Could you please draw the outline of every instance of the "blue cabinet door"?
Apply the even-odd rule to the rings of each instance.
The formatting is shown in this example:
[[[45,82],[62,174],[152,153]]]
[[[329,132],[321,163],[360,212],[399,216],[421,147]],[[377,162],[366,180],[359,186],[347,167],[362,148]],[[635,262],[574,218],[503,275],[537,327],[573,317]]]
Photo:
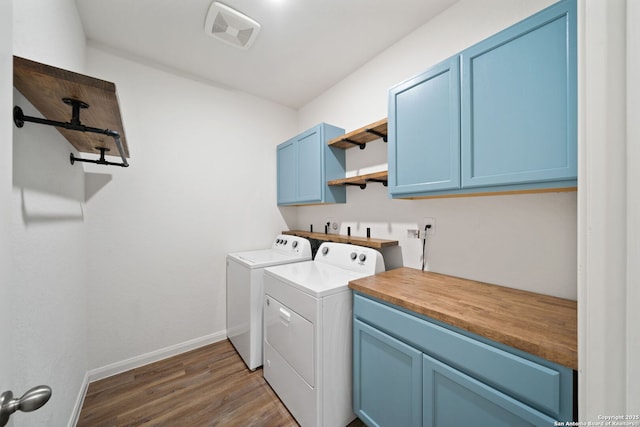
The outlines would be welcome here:
[[[577,176],[577,112],[576,6],[574,0],[566,0],[556,4],[462,52],[462,135],[462,187],[482,187],[552,181],[575,180]]]
[[[422,74],[390,89],[389,94],[388,147],[389,177],[389,191],[391,196],[460,188],[460,133],[459,60],[456,56],[433,67]]]
[[[403,343],[354,318],[354,369],[353,373],[354,413],[369,426],[392,427],[400,426],[415,427],[422,425],[422,353]]]
[[[323,153],[323,146],[321,138],[321,129],[317,126],[297,137],[298,148],[297,153],[298,177],[298,202],[319,202],[322,198],[322,189],[326,182],[323,183],[324,158]]]
[[[297,186],[297,149],[295,140],[290,140],[277,146],[277,200],[278,204],[283,204],[292,203],[296,200]]]
[[[425,427],[443,427],[473,425],[478,427],[553,426],[555,420],[500,392],[473,378],[468,376],[445,364],[424,354],[423,374],[424,378],[424,397],[423,418]]]
[[[346,191],[344,187],[329,187],[327,181],[345,177],[345,151],[327,146],[328,141],[345,133],[343,129],[323,123],[316,126],[277,146],[277,199],[278,205],[298,205],[324,203],[346,203]]]

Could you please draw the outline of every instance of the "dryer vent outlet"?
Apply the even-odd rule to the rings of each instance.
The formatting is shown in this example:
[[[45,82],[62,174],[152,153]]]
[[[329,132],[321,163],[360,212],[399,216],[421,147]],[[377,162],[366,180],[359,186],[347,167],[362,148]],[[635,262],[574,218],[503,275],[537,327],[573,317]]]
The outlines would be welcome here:
[[[233,46],[243,49],[248,49],[254,42],[260,30],[260,24],[256,21],[238,11],[218,2],[214,1],[210,7],[205,20],[205,32],[209,35]]]

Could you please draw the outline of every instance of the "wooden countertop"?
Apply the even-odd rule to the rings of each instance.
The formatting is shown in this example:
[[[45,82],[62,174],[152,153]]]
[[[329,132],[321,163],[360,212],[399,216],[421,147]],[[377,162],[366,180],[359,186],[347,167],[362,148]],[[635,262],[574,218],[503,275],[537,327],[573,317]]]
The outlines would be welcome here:
[[[351,281],[348,287],[360,292],[518,349],[573,369],[577,371],[577,305],[575,301],[429,272],[403,267],[373,276]]]

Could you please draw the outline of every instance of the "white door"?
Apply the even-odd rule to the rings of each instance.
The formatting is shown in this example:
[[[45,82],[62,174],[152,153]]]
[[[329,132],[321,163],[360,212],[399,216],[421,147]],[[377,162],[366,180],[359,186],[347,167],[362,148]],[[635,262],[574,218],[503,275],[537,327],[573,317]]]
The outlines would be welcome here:
[[[11,252],[9,246],[9,214],[7,206],[11,203],[12,144],[8,141],[13,141],[11,120],[0,120],[0,173],[0,393],[15,385],[10,367],[12,360],[10,335],[12,312],[9,298],[10,274],[9,269]],[[13,12],[11,0],[0,0],[0,99],[2,103],[0,107],[0,116],[4,118],[10,117],[13,98],[12,78],[13,70],[11,53],[13,49],[12,24]]]
[[[6,207],[10,205],[12,160],[12,133],[12,122],[8,119],[12,106],[12,36],[12,0],[0,0],[0,99],[2,103],[0,107],[0,117],[6,118],[0,121],[0,241],[0,393],[13,384],[10,366],[12,360],[10,338],[11,305],[8,300],[9,286],[9,258],[10,254],[9,241],[9,215]]]
[[[14,407],[27,411],[37,409],[42,403],[47,401],[50,390],[43,388],[36,388],[23,399],[21,397],[27,390],[15,390],[17,397],[8,392],[16,385],[17,375],[12,368],[15,357],[13,353],[14,346],[11,339],[12,322],[18,314],[11,303],[11,293],[12,273],[11,269],[10,226],[9,206],[11,206],[12,172],[12,122],[8,120],[0,120],[0,404],[0,425],[14,425],[9,417]],[[12,45],[12,0],[0,0],[0,117],[6,118],[11,117],[12,105],[12,76],[13,72]],[[14,402],[13,398],[19,398]]]
[[[0,259],[0,326],[0,343],[10,343],[10,337],[9,328],[5,326],[10,324],[10,313],[11,307],[8,301],[7,294],[8,294],[7,277],[8,276],[6,268],[8,263],[5,262],[5,259]],[[14,383],[11,368],[12,364],[11,345],[0,345],[0,393],[7,389],[7,387],[11,387]],[[0,247],[0,256],[4,258],[6,252],[4,247]],[[0,232],[0,245],[3,245],[5,241],[4,236]]]
[[[12,161],[12,122],[6,118],[11,117],[12,91],[12,0],[0,0],[0,116],[6,119],[0,121],[0,258],[0,394],[14,385],[11,367],[12,361],[10,334],[12,313],[11,305],[9,300],[10,272],[9,224],[10,220],[7,206],[10,206]]]

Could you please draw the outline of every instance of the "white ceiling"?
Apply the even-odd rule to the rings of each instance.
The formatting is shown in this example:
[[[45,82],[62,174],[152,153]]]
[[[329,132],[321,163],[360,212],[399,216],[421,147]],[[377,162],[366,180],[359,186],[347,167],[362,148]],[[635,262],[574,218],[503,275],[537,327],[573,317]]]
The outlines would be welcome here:
[[[226,0],[220,1],[258,21],[262,27],[253,46],[246,50],[237,49],[204,33],[205,16],[213,0],[76,0],[87,38],[91,43],[191,77],[236,89],[294,108],[301,107],[332,86],[382,51],[457,1],[453,0]]]

